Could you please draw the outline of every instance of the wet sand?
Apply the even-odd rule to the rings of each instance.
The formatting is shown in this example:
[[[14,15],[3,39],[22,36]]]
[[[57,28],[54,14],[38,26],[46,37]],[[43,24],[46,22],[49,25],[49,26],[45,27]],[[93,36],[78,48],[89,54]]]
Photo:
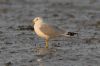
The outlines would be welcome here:
[[[49,0],[22,0],[0,0],[0,66],[100,66],[100,1],[98,0]],[[40,45],[43,47],[44,45],[44,40],[38,37],[34,32],[34,30],[30,30],[30,29],[32,25],[32,19],[37,16],[40,16],[47,20],[47,22],[61,27],[62,28],[63,28],[67,31],[77,32],[78,34],[78,38],[77,36],[73,38],[61,37],[59,39],[59,37],[53,40],[49,41],[50,48],[54,47],[53,48],[57,51],[52,51],[54,52],[45,49],[46,53],[45,51],[44,55],[39,55],[41,56],[36,55],[36,52],[34,52],[34,48],[35,48]],[[39,52],[43,52],[45,50],[43,49]]]

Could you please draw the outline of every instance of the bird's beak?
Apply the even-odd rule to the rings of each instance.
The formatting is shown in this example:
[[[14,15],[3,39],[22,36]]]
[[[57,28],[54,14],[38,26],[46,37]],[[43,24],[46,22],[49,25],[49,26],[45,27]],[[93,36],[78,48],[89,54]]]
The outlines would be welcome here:
[[[32,20],[33,26],[35,24],[34,20]]]

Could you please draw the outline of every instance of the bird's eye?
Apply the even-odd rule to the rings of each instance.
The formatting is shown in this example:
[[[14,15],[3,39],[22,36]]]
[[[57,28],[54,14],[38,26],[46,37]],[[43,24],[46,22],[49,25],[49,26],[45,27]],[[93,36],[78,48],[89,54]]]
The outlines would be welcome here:
[[[38,21],[38,18],[35,20]]]
[[[38,19],[37,17],[36,22]]]
[[[40,19],[38,17],[34,19],[34,22],[36,22]]]

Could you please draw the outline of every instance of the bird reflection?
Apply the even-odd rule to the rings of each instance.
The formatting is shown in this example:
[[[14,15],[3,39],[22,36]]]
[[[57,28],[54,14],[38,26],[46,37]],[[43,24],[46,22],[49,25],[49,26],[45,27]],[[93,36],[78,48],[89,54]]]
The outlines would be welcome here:
[[[38,58],[37,61],[39,65],[40,66],[45,66],[45,62],[42,60],[44,59]]]
[[[45,48],[39,47],[37,48],[36,48],[32,51],[34,51],[36,56],[43,56],[47,55],[51,55],[57,50],[54,48]]]
[[[42,47],[38,48],[40,47],[34,49],[35,55],[37,58],[38,59],[36,59],[39,66],[47,66],[45,64],[45,60],[51,57],[52,57],[53,53],[54,55],[56,51],[56,49],[52,48],[40,48]]]

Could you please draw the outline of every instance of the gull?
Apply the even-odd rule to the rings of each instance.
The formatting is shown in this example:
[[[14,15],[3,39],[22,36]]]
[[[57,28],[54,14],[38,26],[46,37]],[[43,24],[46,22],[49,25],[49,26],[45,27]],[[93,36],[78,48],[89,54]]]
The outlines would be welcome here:
[[[34,25],[34,30],[36,34],[40,37],[45,39],[45,48],[48,48],[48,43],[49,39],[56,38],[54,37],[61,36],[73,36],[78,33],[71,32],[67,32],[64,30],[54,25],[49,24],[45,22],[44,21],[42,17],[35,17],[32,21],[32,22]]]

